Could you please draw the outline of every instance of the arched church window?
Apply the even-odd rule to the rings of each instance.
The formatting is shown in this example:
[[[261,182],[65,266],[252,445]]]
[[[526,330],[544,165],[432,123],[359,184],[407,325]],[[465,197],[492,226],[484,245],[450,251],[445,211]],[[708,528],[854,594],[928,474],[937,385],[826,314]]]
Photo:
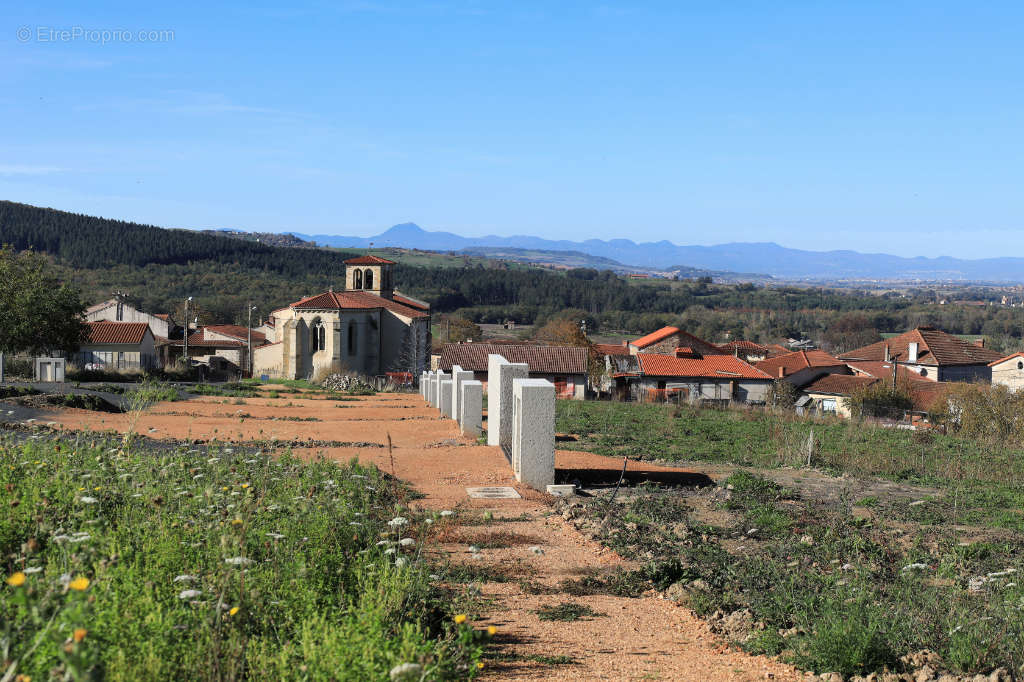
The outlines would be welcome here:
[[[356,353],[356,326],[354,321],[350,321],[348,325],[347,335],[348,341],[348,355],[353,357]]]
[[[371,269],[366,269],[365,274],[364,282],[365,284],[365,288],[371,290],[373,289],[373,273]]]
[[[325,350],[326,346],[326,330],[322,321],[318,317],[311,326],[310,335],[310,352],[313,353],[320,351]]]
[[[363,288],[363,280],[362,271],[357,268],[354,272],[353,288],[358,290]]]

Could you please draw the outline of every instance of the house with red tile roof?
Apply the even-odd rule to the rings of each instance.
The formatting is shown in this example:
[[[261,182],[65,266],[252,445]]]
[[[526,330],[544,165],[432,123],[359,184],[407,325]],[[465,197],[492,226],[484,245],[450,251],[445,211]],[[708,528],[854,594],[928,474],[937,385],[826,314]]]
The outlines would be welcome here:
[[[498,344],[465,342],[461,343],[449,343],[442,346],[438,367],[441,371],[450,372],[453,366],[458,365],[461,369],[474,372],[474,378],[486,384],[488,376],[489,354],[496,354],[513,363],[525,363],[530,366],[529,376],[533,378],[546,379],[555,385],[557,398],[585,399],[586,395],[589,359],[588,349],[580,346],[553,346],[518,343],[506,343]]]
[[[1017,352],[990,363],[992,383],[1006,386],[1014,392],[1024,387],[1024,353]]]
[[[675,356],[678,349],[686,349],[700,355],[707,355],[724,354],[720,348],[710,343],[676,327],[667,326],[637,339],[628,344],[629,354],[657,354],[671,356]]]
[[[72,356],[70,362],[82,369],[115,371],[122,370],[144,370],[159,367],[154,336],[147,322],[114,322],[102,320],[87,323],[88,331],[87,339]]]
[[[733,355],[719,353],[704,355],[691,351],[679,357],[649,353],[643,353],[627,357],[607,358],[615,361],[609,366],[614,384],[613,394],[620,400],[709,402],[713,401],[759,403],[764,402],[772,380],[770,376]]]
[[[849,418],[851,413],[847,399],[859,390],[882,382],[891,386],[894,381],[909,391],[913,405],[912,410],[918,412],[928,412],[945,393],[946,385],[926,379],[901,366],[892,363],[876,362],[849,363],[854,374],[825,374],[802,387],[802,393],[809,398],[808,406],[817,412],[837,414]]]
[[[289,378],[309,378],[321,373],[348,371],[373,376],[395,371],[410,372],[417,377],[429,367],[430,332],[430,308],[428,304],[399,293],[393,287],[393,261],[375,256],[362,256],[346,260],[345,290],[340,292],[331,290],[303,298],[273,312],[268,326],[259,328],[265,333],[273,329],[273,342],[253,350],[253,374]]]
[[[992,371],[990,364],[1003,358],[1002,354],[984,347],[984,339],[973,343],[931,327],[919,327],[902,334],[841,354],[842,360],[859,361],[892,361],[923,377],[935,381],[991,381]]]
[[[121,297],[116,297],[88,307],[85,312],[85,322],[109,321],[114,322],[144,322],[149,326],[153,335],[158,341],[169,338],[176,328],[176,324],[169,314],[150,314],[139,309],[127,302]]]
[[[851,371],[844,362],[820,350],[800,350],[764,360],[754,363],[759,370],[763,371],[775,379],[781,379],[789,382],[798,388],[826,374],[851,374]]]

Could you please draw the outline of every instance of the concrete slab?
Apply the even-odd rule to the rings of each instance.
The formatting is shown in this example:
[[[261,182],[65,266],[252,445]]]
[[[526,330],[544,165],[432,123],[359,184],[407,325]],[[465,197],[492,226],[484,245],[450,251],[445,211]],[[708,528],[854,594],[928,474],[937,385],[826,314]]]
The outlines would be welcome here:
[[[520,499],[521,497],[517,491],[513,487],[507,486],[490,486],[486,487],[476,487],[466,488],[469,497],[473,499]]]
[[[546,491],[547,486],[554,484],[555,459],[554,455],[555,419],[555,387],[551,382],[541,379],[518,378],[513,381],[512,451],[512,464],[517,480],[537,490]]]
[[[482,430],[482,382],[474,380],[467,380],[460,383],[460,394],[458,420],[462,434],[471,437],[480,437]]]
[[[489,356],[488,391],[488,444],[510,449],[512,445],[512,406],[513,402],[512,387],[513,381],[517,379],[527,379],[529,375],[529,366],[525,363],[510,363],[501,356],[493,354]]]

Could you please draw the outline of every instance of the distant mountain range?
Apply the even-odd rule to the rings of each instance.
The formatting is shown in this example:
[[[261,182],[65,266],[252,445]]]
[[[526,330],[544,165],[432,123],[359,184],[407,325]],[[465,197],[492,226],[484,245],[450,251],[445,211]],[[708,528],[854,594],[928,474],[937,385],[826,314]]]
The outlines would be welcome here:
[[[1009,257],[968,260],[944,256],[934,258],[918,257],[911,258],[885,254],[866,254],[848,250],[819,252],[787,248],[774,243],[730,243],[711,246],[681,246],[668,241],[638,243],[627,239],[571,241],[546,239],[532,236],[487,236],[470,238],[448,232],[424,230],[414,223],[404,223],[391,228],[381,234],[369,238],[289,233],[322,246],[364,248],[390,246],[440,251],[457,251],[472,249],[477,253],[485,253],[491,247],[522,250],[573,251],[630,265],[667,271],[686,268],[722,272],[765,273],[774,277],[789,279],[870,279],[1002,281],[1024,282],[1024,258]]]

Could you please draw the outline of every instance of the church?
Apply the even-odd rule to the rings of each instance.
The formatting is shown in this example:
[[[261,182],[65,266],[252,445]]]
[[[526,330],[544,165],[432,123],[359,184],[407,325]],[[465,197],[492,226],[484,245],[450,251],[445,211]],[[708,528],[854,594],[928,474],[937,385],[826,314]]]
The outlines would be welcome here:
[[[266,323],[259,328],[272,343],[253,349],[253,376],[296,379],[319,378],[328,373],[355,373],[372,376],[392,372],[411,372],[415,377],[429,367],[430,335],[430,309],[428,304],[397,292],[393,283],[393,261],[370,255],[345,260],[345,292],[331,290],[299,300],[272,312]]]

